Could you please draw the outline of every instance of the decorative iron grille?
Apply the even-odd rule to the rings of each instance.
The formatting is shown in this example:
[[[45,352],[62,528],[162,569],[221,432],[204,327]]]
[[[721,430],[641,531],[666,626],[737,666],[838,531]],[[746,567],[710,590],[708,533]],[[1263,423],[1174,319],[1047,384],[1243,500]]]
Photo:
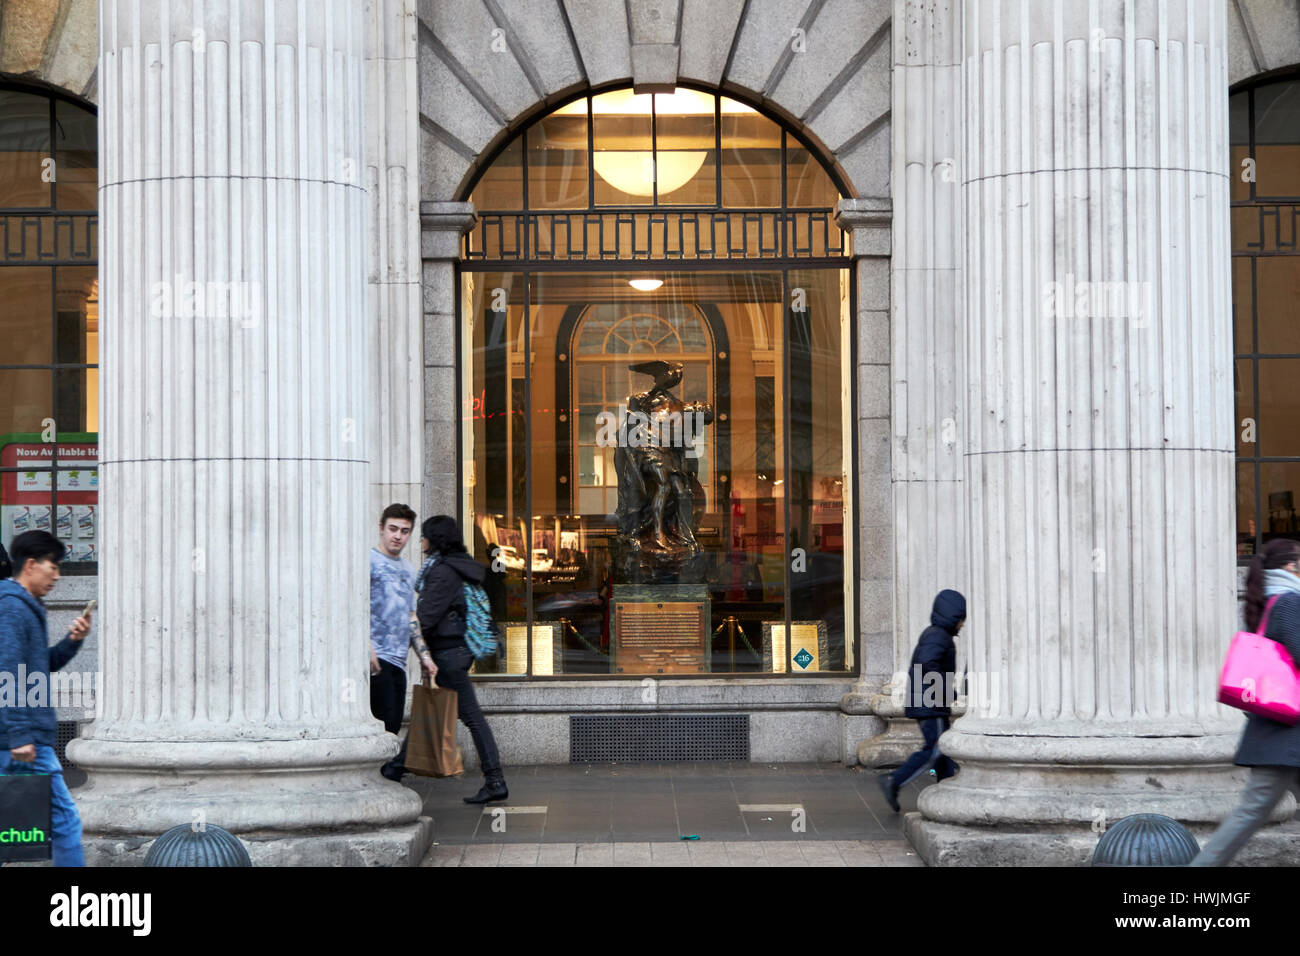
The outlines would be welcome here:
[[[580,261],[695,260],[822,259],[847,257],[847,234],[836,225],[832,209],[764,209],[758,210],[660,209],[635,209],[557,212],[482,212],[476,227],[463,238],[463,259],[476,265],[528,261],[551,262]]]

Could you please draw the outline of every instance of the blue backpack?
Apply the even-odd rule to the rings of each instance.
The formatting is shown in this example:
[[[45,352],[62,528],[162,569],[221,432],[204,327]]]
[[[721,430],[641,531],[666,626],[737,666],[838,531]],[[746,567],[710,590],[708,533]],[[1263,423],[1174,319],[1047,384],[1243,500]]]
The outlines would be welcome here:
[[[463,585],[466,604],[466,622],[464,640],[476,659],[488,658],[498,652],[499,631],[493,619],[487,595],[481,585],[466,581]]]

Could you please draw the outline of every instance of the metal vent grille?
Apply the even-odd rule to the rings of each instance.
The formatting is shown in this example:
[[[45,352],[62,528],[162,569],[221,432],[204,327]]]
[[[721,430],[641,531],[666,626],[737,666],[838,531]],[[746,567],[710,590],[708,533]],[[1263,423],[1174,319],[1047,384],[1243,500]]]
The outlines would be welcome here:
[[[747,762],[750,757],[749,715],[654,714],[650,715],[583,715],[570,717],[570,763],[597,762],[644,763],[697,762]]]
[[[66,745],[78,736],[78,721],[59,721],[57,724],[55,749],[58,760],[65,768],[71,766],[68,762],[66,756]]]

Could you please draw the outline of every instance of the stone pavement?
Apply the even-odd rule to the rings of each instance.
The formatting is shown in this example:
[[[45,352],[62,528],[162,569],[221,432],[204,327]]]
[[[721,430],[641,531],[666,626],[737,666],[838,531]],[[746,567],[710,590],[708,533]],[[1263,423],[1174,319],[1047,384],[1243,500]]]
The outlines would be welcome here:
[[[402,782],[422,795],[425,813],[434,819],[434,844],[421,866],[922,866],[921,860],[902,835],[902,816],[887,808],[871,771],[834,764],[742,764],[642,765],[592,764],[507,768],[510,800],[484,808],[465,805],[461,798],[477,789],[481,779],[473,772],[455,780],[407,776]],[[904,813],[914,808],[920,785],[912,785],[900,797]]]

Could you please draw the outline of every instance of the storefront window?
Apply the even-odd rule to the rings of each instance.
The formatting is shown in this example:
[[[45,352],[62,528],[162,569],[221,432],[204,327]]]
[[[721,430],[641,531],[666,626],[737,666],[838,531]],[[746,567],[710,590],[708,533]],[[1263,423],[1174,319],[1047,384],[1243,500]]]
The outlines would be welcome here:
[[[50,530],[69,548],[68,567],[93,570],[96,560],[98,493],[98,377],[97,174],[95,115],[81,105],[28,88],[0,86],[0,303],[0,480],[0,534],[7,543],[24,530]]]
[[[505,628],[505,653],[479,671],[511,676],[812,675],[853,671],[851,434],[848,318],[852,313],[848,249],[832,218],[840,192],[815,155],[776,122],[736,100],[682,88],[672,94],[638,95],[623,89],[584,97],[545,116],[500,153],[470,194],[481,220],[466,240],[461,270],[462,506],[477,558],[493,565],[490,596]]]
[[[1300,325],[1295,318],[1295,303],[1300,296],[1300,249],[1296,242],[1300,216],[1300,80],[1291,79],[1266,83],[1234,94],[1230,99],[1230,131],[1233,166],[1232,195],[1234,382],[1237,461],[1237,551],[1243,561],[1271,537],[1300,535],[1300,403],[1291,389],[1300,371]]]

